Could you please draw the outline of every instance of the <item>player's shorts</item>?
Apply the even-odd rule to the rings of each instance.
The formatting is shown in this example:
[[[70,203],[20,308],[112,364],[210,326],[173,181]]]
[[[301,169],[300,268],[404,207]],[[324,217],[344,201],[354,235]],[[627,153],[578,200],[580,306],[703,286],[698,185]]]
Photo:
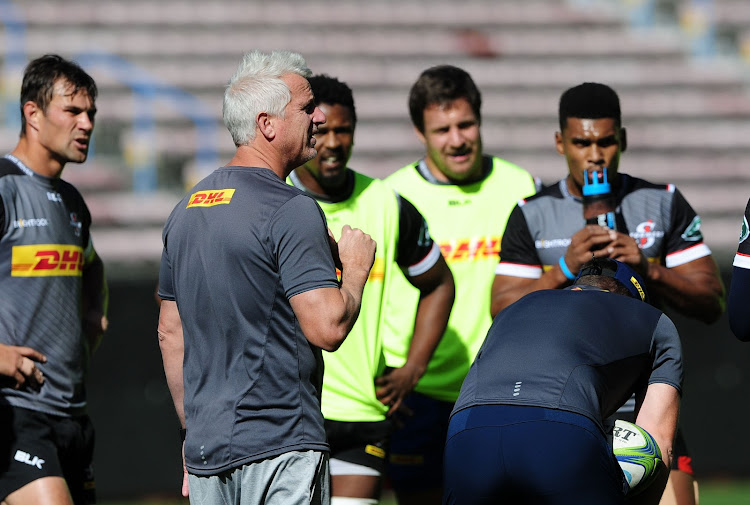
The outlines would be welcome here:
[[[70,418],[51,415],[26,409],[7,406],[1,406],[0,411],[0,467],[0,500],[5,499],[11,493],[40,478],[52,476],[63,477],[66,481],[75,505],[87,505],[96,503],[95,486],[92,463],[94,444],[94,430],[88,416]]]
[[[624,505],[627,483],[602,429],[585,416],[570,412],[536,407],[509,405],[482,405],[461,410],[452,417],[445,449],[444,504],[465,504],[526,503],[538,505],[579,505],[583,504]]]
[[[680,428],[678,424],[673,445],[673,455],[671,469],[681,471],[689,475],[694,477],[694,471],[692,465],[692,459]],[[635,415],[633,411],[618,411],[617,413],[606,420],[604,424],[613,425],[615,419],[621,419],[635,424]]]
[[[454,403],[442,401],[412,391],[403,402],[414,414],[409,417],[402,417],[403,427],[396,429],[392,435],[388,471],[391,485],[398,492],[409,492],[441,488],[442,480],[443,454],[450,416]]]
[[[372,471],[367,474],[376,475],[382,475],[385,470],[386,459],[393,425],[390,420],[375,422],[344,422],[325,419],[324,424],[327,437],[330,448],[331,470],[331,475],[349,475],[349,472],[336,470],[342,467],[335,462],[340,461],[364,467]],[[363,472],[355,472],[359,475]]]

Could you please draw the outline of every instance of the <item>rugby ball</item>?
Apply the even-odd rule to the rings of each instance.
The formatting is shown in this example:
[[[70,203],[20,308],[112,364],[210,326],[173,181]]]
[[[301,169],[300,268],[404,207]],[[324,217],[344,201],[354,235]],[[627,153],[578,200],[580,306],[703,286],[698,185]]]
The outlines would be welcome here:
[[[654,438],[645,430],[635,424],[621,420],[616,420],[613,430],[613,452],[627,481],[630,493],[639,492],[646,488],[652,481],[657,472],[661,457],[660,449]]]

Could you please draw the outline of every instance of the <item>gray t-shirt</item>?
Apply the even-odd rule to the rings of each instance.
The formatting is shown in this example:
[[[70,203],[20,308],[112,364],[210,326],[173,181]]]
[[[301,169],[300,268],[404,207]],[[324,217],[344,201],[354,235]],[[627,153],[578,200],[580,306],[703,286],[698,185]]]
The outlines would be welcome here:
[[[329,245],[325,218],[315,200],[287,184],[268,169],[249,167],[221,167],[200,182],[175,208],[164,227],[159,295],[163,300],[176,300],[182,321],[185,345],[184,370],[186,433],[185,457],[188,470],[196,475],[213,475],[249,462],[296,450],[328,450],[320,407],[323,366],[321,350],[309,343],[303,334],[288,299],[299,293],[325,287],[339,287]]]
[[[634,393],[653,383],[666,383],[681,391],[682,379],[682,362],[679,336],[673,322],[659,310],[640,301],[621,295],[582,286],[561,290],[543,290],[531,293],[505,309],[498,314],[466,378],[453,412],[476,405],[497,404],[537,406],[574,412],[584,415],[603,427],[603,419],[611,415]]]
[[[71,185],[60,179],[44,177],[31,171],[10,155],[0,159],[0,343],[34,348],[46,355],[49,361],[37,365],[47,378],[38,392],[26,387],[17,390],[4,381],[0,396],[3,403],[60,416],[76,416],[86,413],[85,381],[89,363],[88,344],[83,332],[81,318],[82,310],[83,280],[87,266],[87,261],[94,253],[89,234],[90,214],[79,192]]]

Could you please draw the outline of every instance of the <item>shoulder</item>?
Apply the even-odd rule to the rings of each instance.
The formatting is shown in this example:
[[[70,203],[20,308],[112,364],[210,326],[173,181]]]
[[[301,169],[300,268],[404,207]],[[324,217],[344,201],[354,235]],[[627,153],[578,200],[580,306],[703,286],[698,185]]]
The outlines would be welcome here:
[[[384,179],[388,184],[396,183],[408,179],[415,177],[420,177],[417,168],[419,161],[416,161],[404,167],[397,170],[393,173]]]
[[[10,175],[25,175],[16,164],[4,157],[0,157],[0,178]]]
[[[625,174],[620,174],[622,179],[622,186],[625,196],[641,193],[650,193],[659,194],[670,199],[677,191],[676,185],[669,183],[656,183],[652,182]]]
[[[564,180],[563,180],[541,189],[538,193],[518,201],[519,207],[524,207],[528,205],[532,207],[555,201],[561,201],[565,199],[565,196],[561,190],[560,185]]]

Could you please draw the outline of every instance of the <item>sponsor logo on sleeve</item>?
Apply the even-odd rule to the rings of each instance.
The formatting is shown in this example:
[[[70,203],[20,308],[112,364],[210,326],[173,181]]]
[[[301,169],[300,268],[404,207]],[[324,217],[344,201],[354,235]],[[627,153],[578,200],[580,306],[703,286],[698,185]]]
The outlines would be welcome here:
[[[236,189],[218,189],[216,190],[206,190],[197,192],[192,194],[189,200],[186,208],[197,207],[211,207],[216,205],[229,204]]]
[[[49,222],[46,218],[38,218],[22,219],[14,220],[12,224],[13,228],[18,229],[36,227],[45,227],[49,226]]]
[[[38,244],[34,245],[15,246],[12,248],[11,277],[45,277],[68,276],[81,276],[83,268],[83,250],[80,246],[53,244]]]
[[[745,241],[750,235],[750,229],[748,225],[747,217],[743,217],[743,221],[740,234],[739,241],[741,243]]]
[[[681,236],[682,239],[689,242],[702,240],[703,238],[702,234],[700,230],[701,225],[701,221],[700,217],[696,215],[691,222],[684,232]]]

